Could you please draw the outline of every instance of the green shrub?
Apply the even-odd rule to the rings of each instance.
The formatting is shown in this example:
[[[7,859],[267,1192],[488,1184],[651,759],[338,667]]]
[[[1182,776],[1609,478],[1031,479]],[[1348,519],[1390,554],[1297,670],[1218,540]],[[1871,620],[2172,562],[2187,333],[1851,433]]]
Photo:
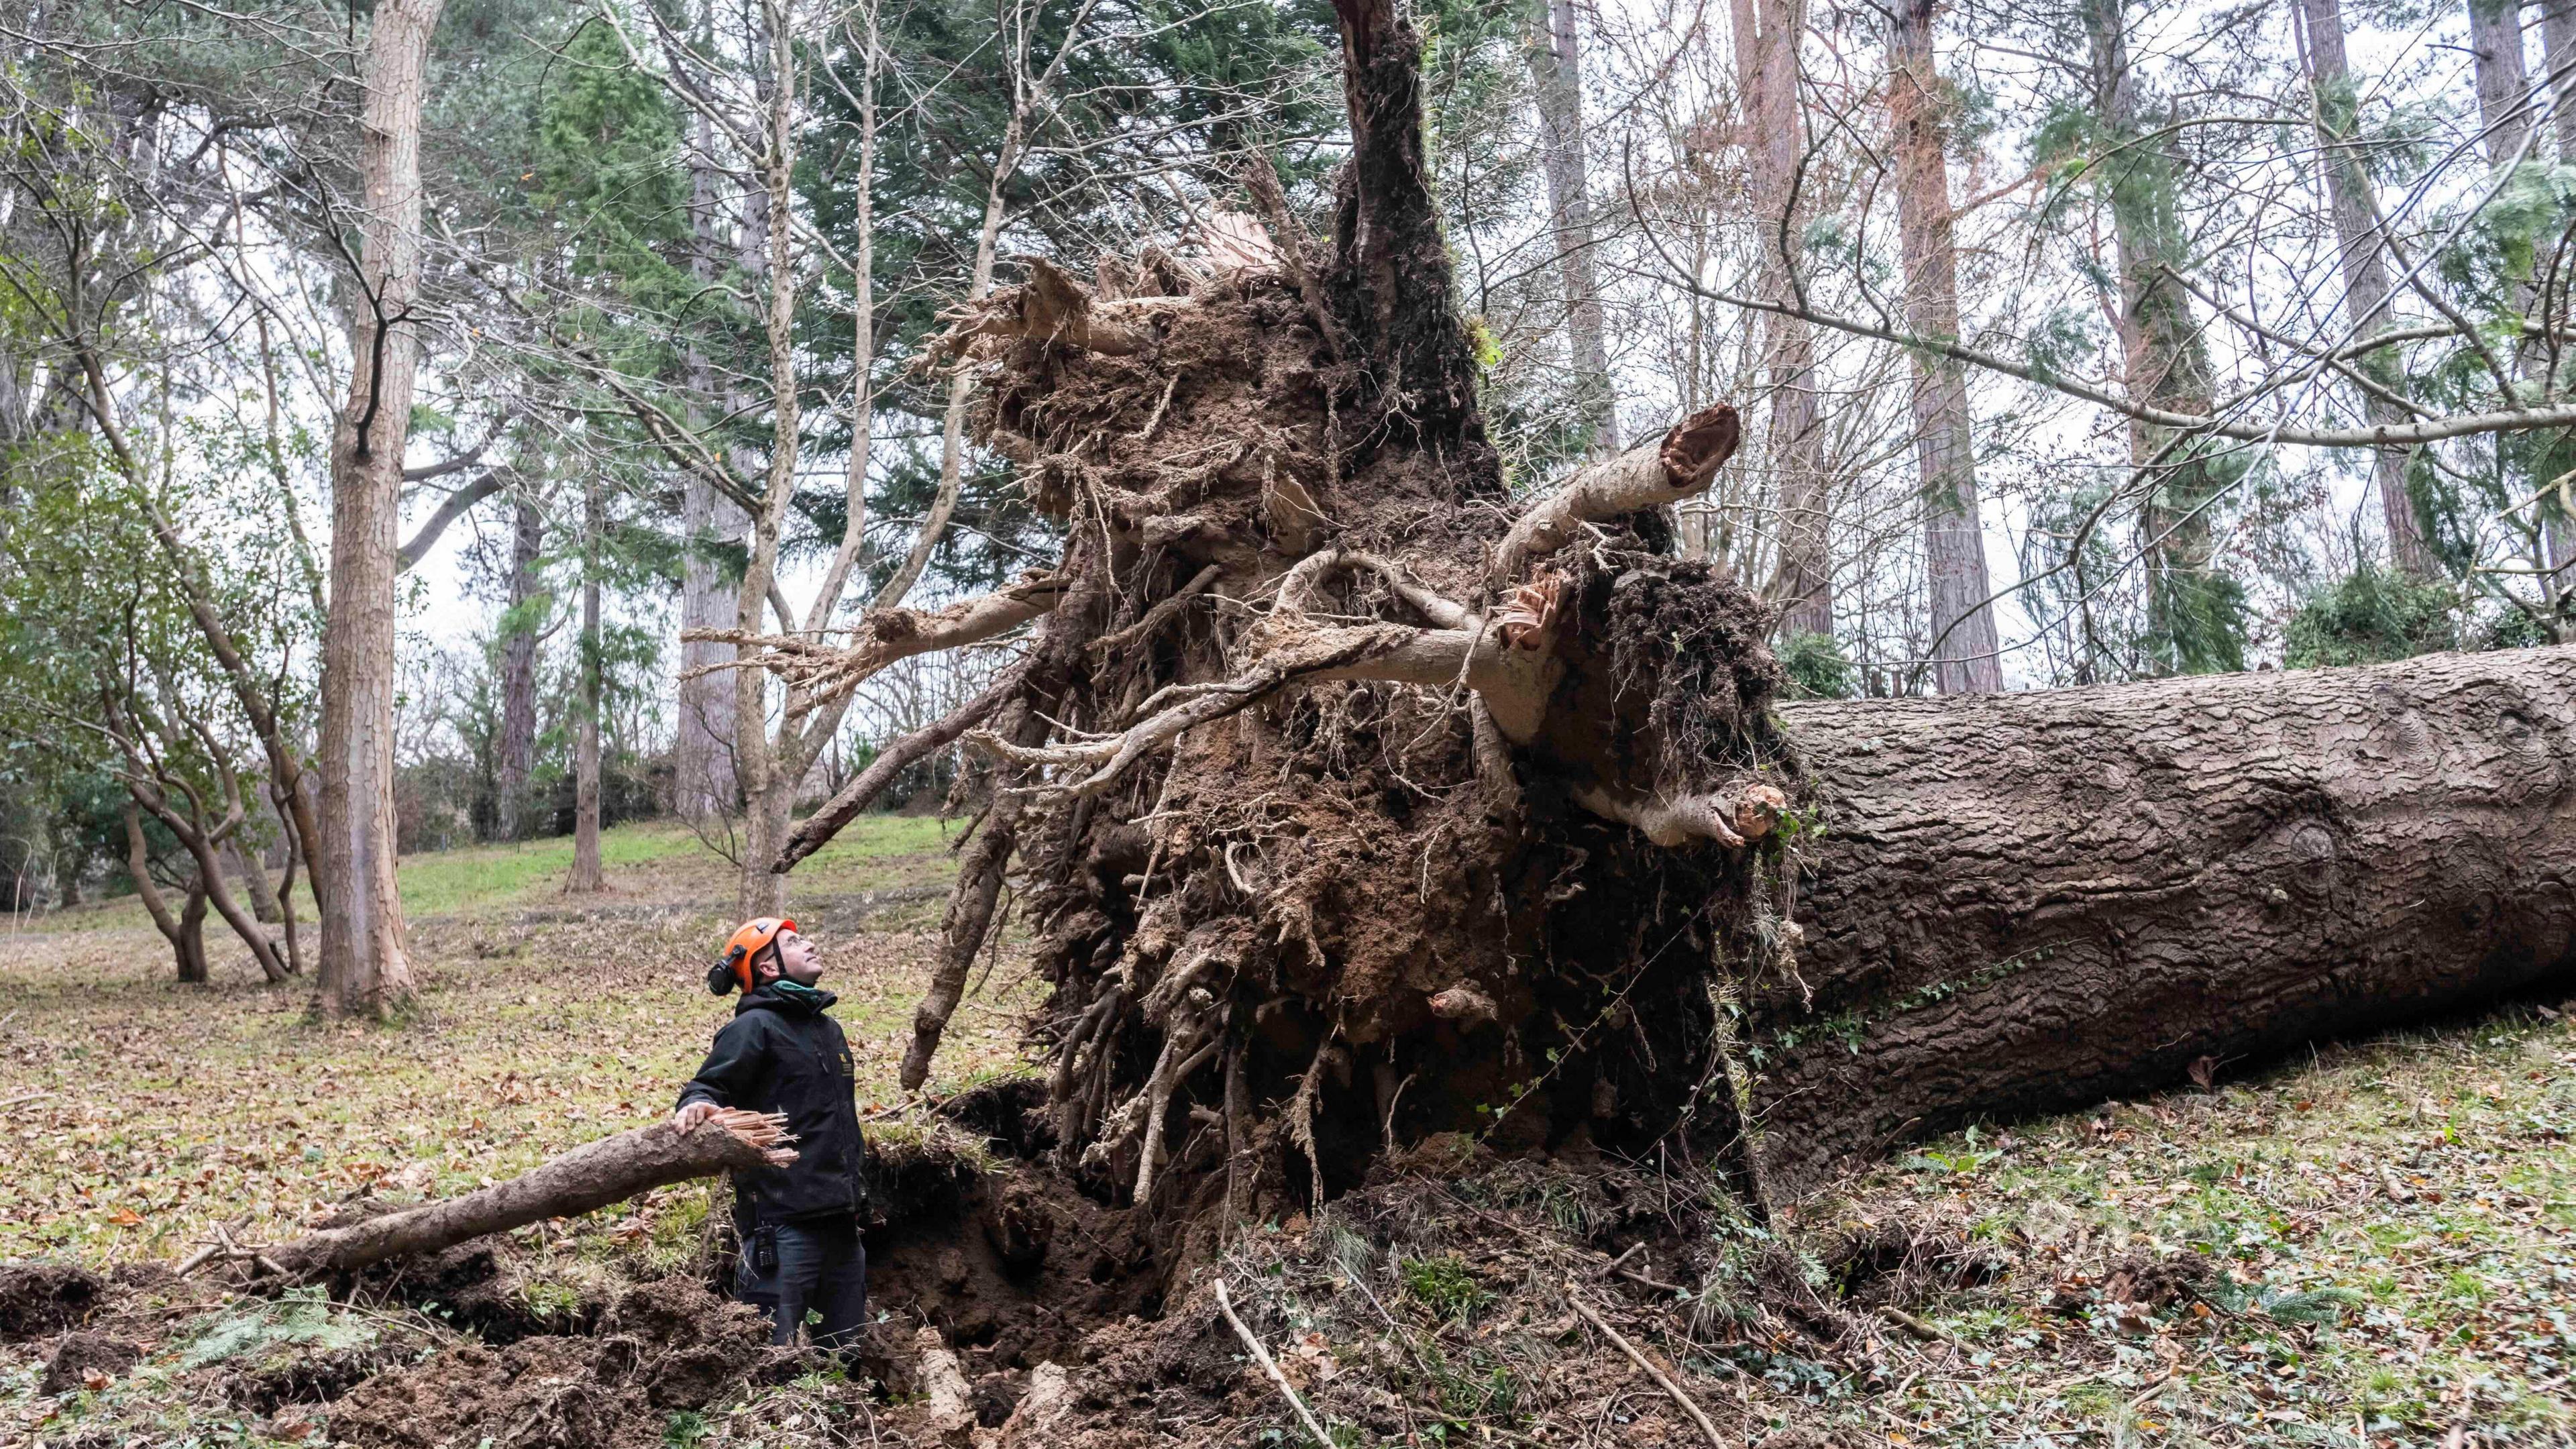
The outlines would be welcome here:
[[[2457,594],[2445,583],[2417,580],[2367,565],[2312,596],[2289,620],[2284,661],[2291,668],[2367,664],[2393,661],[2428,652],[2456,648],[2460,643]]]
[[[1857,692],[1857,671],[1832,634],[1820,632],[1792,634],[1781,641],[1777,654],[1789,681],[1792,698],[1846,699]]]

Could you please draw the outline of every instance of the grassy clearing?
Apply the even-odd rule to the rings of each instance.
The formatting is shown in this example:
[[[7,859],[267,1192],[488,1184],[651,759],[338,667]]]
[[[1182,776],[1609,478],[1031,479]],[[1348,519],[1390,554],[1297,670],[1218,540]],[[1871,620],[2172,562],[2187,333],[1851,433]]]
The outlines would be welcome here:
[[[45,1094],[12,1107],[0,1132],[10,1210],[0,1216],[0,1258],[66,1256],[87,1262],[182,1256],[220,1221],[251,1240],[281,1239],[370,1186],[441,1193],[508,1176],[585,1140],[644,1123],[666,1110],[732,1005],[706,995],[702,972],[730,923],[731,875],[682,831],[641,827],[608,835],[609,892],[573,903],[557,893],[569,851],[533,845],[459,851],[404,864],[422,998],[415,1018],[396,1028],[309,1024],[304,986],[264,987],[245,956],[210,932],[215,984],[185,989],[172,982],[165,947],[126,902],[50,918],[46,930],[0,936],[0,1099]],[[954,869],[934,821],[871,818],[796,875],[790,906],[824,905],[811,921],[859,1063],[863,1097],[890,1101],[910,1011],[935,943],[936,900],[855,916],[830,904],[857,891],[942,883]],[[935,1091],[1016,1066],[1024,967],[1007,947],[941,1055]],[[608,1215],[601,1227],[631,1239],[692,1192],[680,1188]]]
[[[2576,1083],[2576,1029],[2552,1008],[2521,1008],[2496,1019],[2339,1047],[2243,1082],[1995,1132],[1961,1133],[1863,1178],[1813,1217],[1847,1220],[1907,1212],[1952,1216],[2016,1262],[2003,1281],[1936,1301],[1922,1315],[1957,1340],[1898,1394],[1854,1394],[1846,1417],[1896,1443],[2016,1443],[2056,1434],[2084,1444],[2567,1444],[2576,1436]],[[2144,1315],[2120,1311],[2100,1289],[2119,1263],[2178,1254],[2203,1258],[2216,1272],[2203,1298]]]

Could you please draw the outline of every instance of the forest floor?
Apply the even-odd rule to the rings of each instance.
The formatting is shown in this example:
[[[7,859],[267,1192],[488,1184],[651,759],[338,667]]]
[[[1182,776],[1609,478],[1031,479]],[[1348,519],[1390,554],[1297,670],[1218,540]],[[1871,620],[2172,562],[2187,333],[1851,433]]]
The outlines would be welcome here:
[[[1384,1179],[1318,1217],[1250,1233],[1216,1265],[1341,1444],[1699,1443],[1671,1397],[1570,1311],[1577,1292],[1668,1370],[1732,1443],[1944,1445],[2576,1445],[2576,1029],[2555,1000],[2350,1044],[2078,1115],[1956,1134],[1840,1183],[1764,1228],[1702,1185],[1591,1166],[1458,1161]],[[730,912],[725,867],[682,831],[643,826],[610,833],[610,892],[581,903],[560,896],[561,843],[452,852],[405,863],[423,991],[419,1012],[397,1028],[310,1026],[301,985],[270,987],[212,934],[215,984],[183,989],[132,902],[77,909],[0,935],[0,1262],[119,1267],[125,1349],[47,1377],[60,1325],[1,1324],[0,1444],[412,1443],[805,1444],[896,1442],[921,1385],[873,1398],[835,1373],[774,1373],[698,1404],[635,1391],[635,1416],[588,1438],[559,1408],[391,1430],[397,1416],[324,1408],[362,1374],[481,1363],[455,1308],[263,1300],[133,1266],[178,1260],[221,1224],[244,1241],[280,1239],[355,1196],[452,1193],[661,1114],[726,1010],[699,981]],[[950,860],[938,821],[873,818],[798,873],[792,908],[824,946],[869,1100],[891,1101],[904,1024],[932,947]],[[1297,1444],[1303,1433],[1198,1290],[1159,1329],[1111,1324],[1084,1352],[1084,1443]],[[704,1273],[713,1189],[686,1186],[509,1244],[507,1333],[468,1323],[518,1359],[648,1313],[641,1284]],[[939,1094],[1023,1070],[1016,1018],[1035,993],[1007,945],[940,1055]],[[1824,1325],[1775,1309],[1759,1279],[1783,1262],[1829,1307]],[[908,1310],[899,1263],[877,1305],[900,1326]],[[879,1134],[917,1142],[941,1130],[898,1115]],[[983,1377],[1021,1393],[1026,1364]]]

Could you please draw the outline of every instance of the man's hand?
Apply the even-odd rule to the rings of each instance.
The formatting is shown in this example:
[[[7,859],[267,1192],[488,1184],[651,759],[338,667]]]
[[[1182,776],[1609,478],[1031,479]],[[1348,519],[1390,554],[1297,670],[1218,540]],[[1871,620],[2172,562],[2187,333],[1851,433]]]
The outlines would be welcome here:
[[[714,1116],[719,1109],[716,1104],[701,1100],[691,1102],[680,1107],[671,1118],[672,1125],[680,1132],[686,1133]]]

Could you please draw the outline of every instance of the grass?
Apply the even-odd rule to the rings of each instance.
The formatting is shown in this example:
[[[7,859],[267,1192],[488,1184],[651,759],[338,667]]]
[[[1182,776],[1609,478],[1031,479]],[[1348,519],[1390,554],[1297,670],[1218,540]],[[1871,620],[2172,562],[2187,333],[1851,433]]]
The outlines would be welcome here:
[[[556,903],[572,864],[573,844],[568,836],[414,854],[399,862],[398,880],[408,918],[487,914]],[[866,816],[804,862],[793,877],[795,896],[825,895],[946,877],[942,862],[959,823],[926,816]],[[611,900],[644,898],[668,887],[711,906],[731,897],[730,866],[715,847],[731,848],[729,840],[710,843],[676,822],[645,822],[603,830],[601,850]],[[139,901],[129,894],[17,922],[0,933],[0,942],[30,933],[114,931],[150,928]],[[302,919],[311,921],[310,888],[299,891]],[[210,917],[209,942],[222,934],[222,924]]]
[[[165,948],[131,901],[81,908],[0,938],[0,1100],[40,1092],[0,1121],[8,1210],[0,1215],[0,1259],[60,1255],[91,1263],[184,1255],[220,1222],[247,1239],[278,1241],[370,1186],[443,1193],[506,1177],[586,1140],[642,1124],[664,1113],[732,1006],[705,993],[702,973],[731,923],[731,870],[683,831],[646,825],[607,833],[608,892],[574,903],[558,894],[569,845],[555,842],[461,850],[403,863],[420,1006],[401,1027],[321,1026],[306,1020],[306,985],[265,986],[237,944],[211,929],[212,986],[176,985]],[[832,904],[858,891],[944,882],[954,870],[936,820],[871,817],[794,875],[789,909],[809,911],[869,1104],[891,1101],[911,1010],[932,955],[939,904],[931,899],[859,916]],[[1016,1013],[1027,994],[1022,958],[1007,944],[980,995],[969,999],[938,1059],[934,1092],[1021,1066]],[[604,1214],[602,1227],[632,1240],[697,1207],[684,1187]]]
[[[1894,1401],[1873,1395],[1862,1414],[1897,1443],[2007,1443],[2060,1434],[2077,1444],[2543,1444],[2576,1443],[2576,1029],[2553,1009],[2524,1007],[2485,1021],[2336,1047],[2216,1091],[2187,1090],[2000,1132],[1960,1134],[1858,1180],[1818,1215],[1946,1214],[2018,1260],[2005,1282],[1938,1301],[1923,1313],[1959,1345]],[[2055,1290],[2097,1284],[2119,1260],[2198,1254],[2219,1275],[2201,1301],[2138,1317],[2098,1304],[2071,1317],[2047,1306]]]

